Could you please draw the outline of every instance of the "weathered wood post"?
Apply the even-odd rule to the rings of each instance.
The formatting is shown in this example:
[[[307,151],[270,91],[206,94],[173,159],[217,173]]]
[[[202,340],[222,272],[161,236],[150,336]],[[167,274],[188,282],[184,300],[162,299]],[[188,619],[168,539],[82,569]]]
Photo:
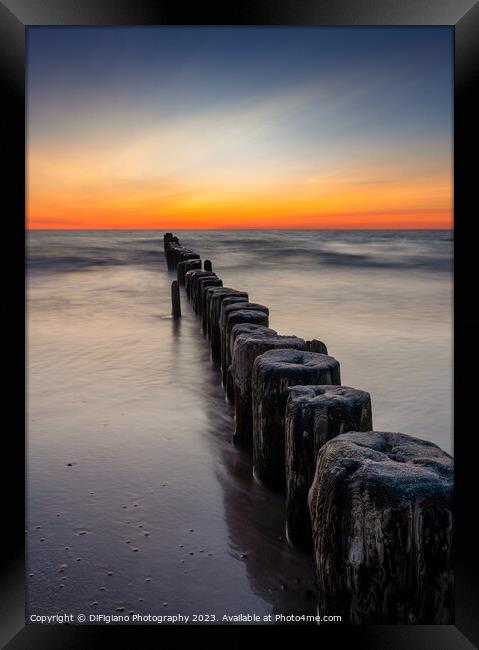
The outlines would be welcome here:
[[[230,333],[230,345],[232,353],[233,353],[235,347],[235,343],[238,338],[243,335],[255,335],[262,336],[260,335],[271,336],[276,336],[279,334],[273,329],[265,326],[252,323],[241,323],[233,326]]]
[[[265,351],[254,360],[252,376],[253,424],[253,469],[255,477],[266,486],[281,493],[285,492],[285,411],[288,394],[288,387],[294,385],[321,384],[340,385],[340,369],[338,361],[330,356],[301,350],[286,349]]]
[[[191,301],[193,309],[197,315],[200,315],[201,293],[201,288],[205,280],[212,280],[210,279],[218,280],[219,278],[214,273],[208,272],[204,272],[204,275],[200,276],[195,276],[192,281],[193,286],[192,297],[192,301]]]
[[[454,619],[453,558],[453,459],[433,443],[399,433],[377,432],[348,432],[330,440],[319,450],[315,475],[309,496],[315,562],[318,581],[318,615],[336,612],[345,624],[452,624]]]
[[[242,294],[246,292],[236,292],[233,295],[224,297],[224,298],[221,302],[218,322],[219,322],[220,329],[223,329],[224,323],[224,316],[225,310],[229,305],[238,303],[239,302],[249,302],[243,298]]]
[[[165,256],[168,270],[171,270],[173,265],[173,247],[179,244],[177,237],[173,237],[165,242]]]
[[[166,254],[166,250],[168,242],[170,242],[173,237],[173,234],[170,232],[168,232],[163,235],[164,250]]]
[[[185,288],[187,296],[190,302],[192,302],[193,298],[195,282],[196,277],[207,275],[209,276],[213,275],[209,272],[199,269],[193,269],[186,272],[185,277]]]
[[[204,276],[198,279],[197,284],[197,298],[196,311],[203,321],[203,311],[205,303],[205,292],[207,288],[212,287],[223,287],[223,281],[215,274],[213,272],[211,276]]]
[[[231,363],[230,340],[229,335],[233,325],[242,321],[232,320],[230,325],[230,316],[235,312],[240,311],[262,311],[266,316],[265,320],[257,323],[269,327],[269,309],[265,306],[257,303],[243,302],[240,301],[226,305],[223,302],[222,311],[222,322],[220,327],[222,335],[221,363],[222,375],[222,382],[229,399],[233,399],[233,390],[232,383],[228,384],[229,368]],[[258,322],[249,320],[243,322]]]
[[[191,303],[194,311],[198,314],[199,289],[200,284],[200,280],[213,278],[217,278],[216,274],[211,272],[203,271],[201,275],[199,273],[194,275],[192,278]]]
[[[318,451],[330,439],[348,431],[371,431],[373,426],[370,394],[366,392],[345,386],[321,385],[319,386],[294,386],[290,388],[285,413],[286,501],[286,532],[289,542],[309,552],[312,550],[312,536],[308,502],[308,493],[314,476]]]
[[[237,309],[228,313],[226,320],[224,336],[227,348],[229,346],[230,334],[233,327],[238,324],[257,324],[268,328],[269,320],[269,316],[264,310],[246,309]],[[234,396],[232,388],[232,382],[230,379],[230,371],[229,354],[227,358],[222,357],[222,369],[224,361],[225,374],[224,372],[223,386],[228,399],[233,400]]]
[[[197,269],[201,269],[201,259],[189,259],[179,263],[177,267],[177,278],[180,284],[184,286],[185,284],[185,280],[186,272],[190,270]]]
[[[204,270],[212,272],[212,264],[210,260],[204,260]]]
[[[171,287],[172,311],[173,318],[177,318],[181,317],[181,309],[180,296],[178,280],[177,282],[176,280],[172,282]]]
[[[220,337],[220,348],[219,359],[223,365],[224,352],[223,350],[224,342],[225,318],[225,311],[228,306],[232,304],[244,303],[249,301],[243,299],[239,294],[235,294],[230,296],[224,297],[220,304],[220,308],[218,321],[218,325]]]
[[[322,341],[315,339],[314,339],[310,341],[306,341],[306,350],[308,351],[315,352],[323,354],[328,354],[328,351],[326,346]]]
[[[187,248],[181,253],[180,257],[180,261],[186,261],[196,259],[200,259],[200,255],[195,251],[191,249]]]
[[[202,325],[204,333],[211,339],[211,332],[212,328],[211,319],[211,306],[213,297],[223,295],[231,295],[235,290],[228,287],[218,286],[209,286],[204,289],[203,295],[202,316]]]
[[[177,265],[179,260],[179,254],[185,249],[179,243],[177,238],[173,238],[177,241],[170,240],[172,241],[167,242],[166,254],[167,264],[169,270],[176,270]]]
[[[229,332],[228,353],[228,364],[226,388],[226,393],[229,400],[234,402],[235,396],[235,390],[233,374],[233,356],[235,345],[237,338],[244,334],[247,335],[259,335],[263,334],[267,337],[272,336],[277,336],[277,332],[269,327],[262,325],[258,325],[254,323],[240,323],[233,326]]]
[[[211,296],[209,312],[209,334],[210,338],[212,359],[217,362],[221,361],[221,337],[220,326],[221,308],[224,301],[231,297],[235,297],[237,301],[241,301],[248,302],[248,294],[234,289],[225,288]]]
[[[184,247],[178,244],[179,245],[174,245],[170,247],[172,267],[172,270],[176,270],[177,265],[179,261],[180,254],[184,251]]]
[[[270,330],[266,333],[262,331],[243,334],[234,338],[234,331],[238,326],[234,327],[231,334],[231,374],[233,383],[235,411],[235,426],[234,441],[235,445],[252,450],[253,442],[252,386],[251,379],[254,362],[257,356],[271,349],[292,349],[305,350],[305,341],[295,336],[278,335]]]

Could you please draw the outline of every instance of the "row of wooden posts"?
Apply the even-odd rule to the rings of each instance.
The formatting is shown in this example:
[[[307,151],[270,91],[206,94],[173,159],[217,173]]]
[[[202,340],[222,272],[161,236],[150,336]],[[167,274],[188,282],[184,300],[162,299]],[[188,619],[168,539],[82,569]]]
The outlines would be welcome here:
[[[281,335],[269,327],[269,308],[250,301],[248,292],[225,287],[207,259],[202,266],[199,254],[182,245],[172,233],[164,234],[164,247],[168,268],[178,274],[172,285],[173,317],[181,316],[180,285],[185,287],[186,294],[208,337],[213,360],[220,364],[223,387],[235,408],[234,444],[252,451],[254,476],[263,486],[286,495],[286,533],[289,543],[314,555],[318,586],[318,616],[341,615],[343,623],[368,624],[452,624],[454,610],[453,577],[452,513],[453,459],[433,443],[401,433],[373,431],[370,393],[341,385],[339,362],[327,353],[326,345],[318,340],[308,341],[293,335]]]

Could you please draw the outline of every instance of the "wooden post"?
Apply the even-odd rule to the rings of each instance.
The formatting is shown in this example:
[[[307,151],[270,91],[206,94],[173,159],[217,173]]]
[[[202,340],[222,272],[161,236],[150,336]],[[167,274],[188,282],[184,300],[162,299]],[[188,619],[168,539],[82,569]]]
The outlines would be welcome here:
[[[280,336],[272,330],[260,331],[254,331],[248,334],[245,333],[235,337],[236,332],[241,326],[236,325],[233,329],[230,336],[231,358],[231,375],[233,384],[235,411],[235,425],[234,444],[251,450],[253,446],[253,429],[252,406],[251,378],[253,366],[256,357],[270,349],[292,349],[305,350],[305,341],[295,336]]]
[[[328,354],[328,351],[326,346],[322,341],[315,339],[314,339],[310,341],[306,341],[306,350],[308,351],[315,352],[323,354]]]
[[[180,261],[186,261],[195,259],[198,260],[200,259],[200,255],[194,251],[190,249],[185,249],[180,255]]]
[[[228,288],[224,288],[211,296],[209,311],[209,334],[210,338],[212,359],[217,362],[221,361],[221,337],[220,326],[221,308],[224,300],[233,297],[238,301],[243,300],[241,301],[247,302],[249,298],[247,293]]]
[[[290,388],[286,407],[285,418],[286,498],[286,532],[289,542],[308,552],[312,551],[312,537],[308,501],[308,494],[314,476],[318,451],[329,439],[348,431],[369,431],[373,428],[370,393],[343,386],[325,385],[314,386],[294,386]]]
[[[212,264],[210,260],[204,260],[204,270],[212,272]]]
[[[185,276],[187,271],[195,269],[201,269],[201,259],[189,259],[183,261],[178,264],[177,269],[177,278],[180,284],[184,286],[185,284]]]
[[[264,312],[266,318],[260,322],[256,320],[250,321],[248,320],[243,322],[256,322],[267,327],[269,326],[269,309],[265,306],[260,304],[247,302],[237,302],[225,306],[222,313],[223,319],[221,324],[222,340],[221,360],[222,376],[223,385],[228,394],[229,399],[233,399],[232,395],[233,391],[232,384],[228,386],[228,376],[231,359],[229,334],[232,326],[242,321],[235,319],[231,321],[231,325],[229,324],[230,318],[234,312],[241,310],[242,312],[249,311],[259,311]]]
[[[255,477],[266,486],[281,493],[285,492],[285,411],[289,386],[313,384],[340,384],[340,372],[339,363],[333,357],[317,353],[290,349],[267,351],[256,358],[253,366],[252,379],[253,423],[253,467]]]
[[[171,287],[172,312],[173,318],[177,318],[181,317],[181,307],[180,298],[179,285],[177,280],[172,282]]]
[[[392,624],[449,625],[454,622],[453,555],[453,459],[435,444],[402,433],[372,432],[348,432],[330,440],[319,450],[315,476],[309,495],[309,503],[312,525],[314,554],[318,583],[318,616],[334,612],[342,616],[342,623],[369,625]]]
[[[214,296],[223,295],[226,293],[235,291],[227,287],[219,286],[209,286],[204,289],[203,295],[202,318],[202,325],[204,333],[211,339],[211,303]]]
[[[166,251],[168,243],[175,239],[172,233],[170,232],[166,233],[165,233],[163,238],[164,246],[164,251],[166,254]]]
[[[222,282],[215,273],[209,272],[204,272],[204,275],[193,278],[193,289],[192,306],[195,312],[199,315],[201,314],[201,308],[202,288],[204,283],[213,280],[213,284],[208,284],[205,286],[222,286]]]
[[[195,282],[195,278],[200,276],[207,275],[213,275],[209,273],[211,272],[207,272],[202,269],[190,269],[185,274],[185,287],[187,296],[190,302],[194,301],[193,300],[194,288]]]
[[[222,287],[223,283],[221,279],[213,273],[209,276],[204,276],[198,279],[197,286],[197,299],[196,310],[198,314],[203,321],[203,312],[205,304],[205,292],[206,288],[211,287]]]
[[[269,317],[264,311],[251,309],[238,309],[227,314],[226,327],[224,334],[224,338],[226,342],[226,349],[229,345],[231,329],[237,324],[251,323],[268,327]],[[234,395],[230,378],[230,355],[228,354],[224,359],[222,356],[222,364],[224,364],[225,371],[223,375],[223,385],[228,399],[233,400]]]
[[[179,255],[183,248],[179,243],[177,238],[174,238],[174,240],[167,241],[165,255],[166,255],[167,265],[169,270],[176,270],[177,264],[179,260]]]

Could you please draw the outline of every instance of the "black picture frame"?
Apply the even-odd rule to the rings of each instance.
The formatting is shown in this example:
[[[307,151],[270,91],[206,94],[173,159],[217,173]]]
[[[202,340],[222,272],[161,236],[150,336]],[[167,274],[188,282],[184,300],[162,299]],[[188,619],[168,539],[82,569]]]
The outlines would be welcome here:
[[[346,638],[360,648],[457,650],[479,646],[479,585],[474,528],[477,463],[475,422],[474,385],[467,382],[466,369],[478,367],[475,335],[479,329],[473,279],[477,216],[473,212],[477,177],[477,131],[475,122],[479,107],[473,91],[477,89],[479,62],[479,4],[473,0],[277,0],[240,1],[215,7],[203,3],[186,8],[182,3],[157,0],[0,0],[0,72],[2,84],[2,151],[5,168],[2,185],[4,288],[7,297],[2,325],[4,329],[4,419],[2,476],[9,476],[3,491],[4,551],[2,555],[0,581],[0,642],[10,650],[23,648],[82,649],[118,642],[121,648],[127,634],[133,631],[138,647],[158,647],[158,636],[166,634],[167,628],[142,626],[57,626],[25,625],[24,545],[25,425],[25,270],[25,31],[29,25],[354,25],[450,25],[455,29],[454,180],[455,247],[454,332],[455,358],[454,364],[456,481],[455,486],[456,624],[451,626],[385,626],[349,628],[341,625],[296,629],[280,629],[283,642],[298,641],[303,632],[319,643],[341,644]],[[245,636],[272,635],[274,629],[253,627],[236,630],[235,643]],[[229,627],[208,627],[222,645]],[[147,641],[145,634],[153,629],[157,642]],[[169,627],[168,633],[182,631]],[[189,629],[185,633],[196,634],[197,630]]]

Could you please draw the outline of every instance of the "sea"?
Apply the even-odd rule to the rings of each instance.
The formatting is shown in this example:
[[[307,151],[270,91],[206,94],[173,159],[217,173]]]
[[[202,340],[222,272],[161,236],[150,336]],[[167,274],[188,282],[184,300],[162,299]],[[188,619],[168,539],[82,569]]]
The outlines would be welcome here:
[[[29,231],[27,242],[27,616],[71,613],[77,623],[105,623],[104,616],[116,615],[126,623],[150,623],[144,617],[190,617],[188,623],[228,623],[232,617],[257,616],[266,623],[280,622],[282,615],[308,616],[315,613],[314,573],[311,558],[287,545],[284,533],[284,500],[256,483],[251,474],[251,457],[233,446],[233,406],[227,402],[201,326],[182,292],[182,319],[171,318],[170,286],[175,275],[167,270],[163,249],[163,231]],[[452,408],[452,324],[453,238],[452,231],[299,231],[295,230],[203,231],[175,231],[182,243],[200,252],[227,286],[248,292],[250,300],[270,307],[270,326],[280,333],[321,340],[340,364],[342,383],[371,393],[374,430],[403,432],[427,439],[453,455]]]

